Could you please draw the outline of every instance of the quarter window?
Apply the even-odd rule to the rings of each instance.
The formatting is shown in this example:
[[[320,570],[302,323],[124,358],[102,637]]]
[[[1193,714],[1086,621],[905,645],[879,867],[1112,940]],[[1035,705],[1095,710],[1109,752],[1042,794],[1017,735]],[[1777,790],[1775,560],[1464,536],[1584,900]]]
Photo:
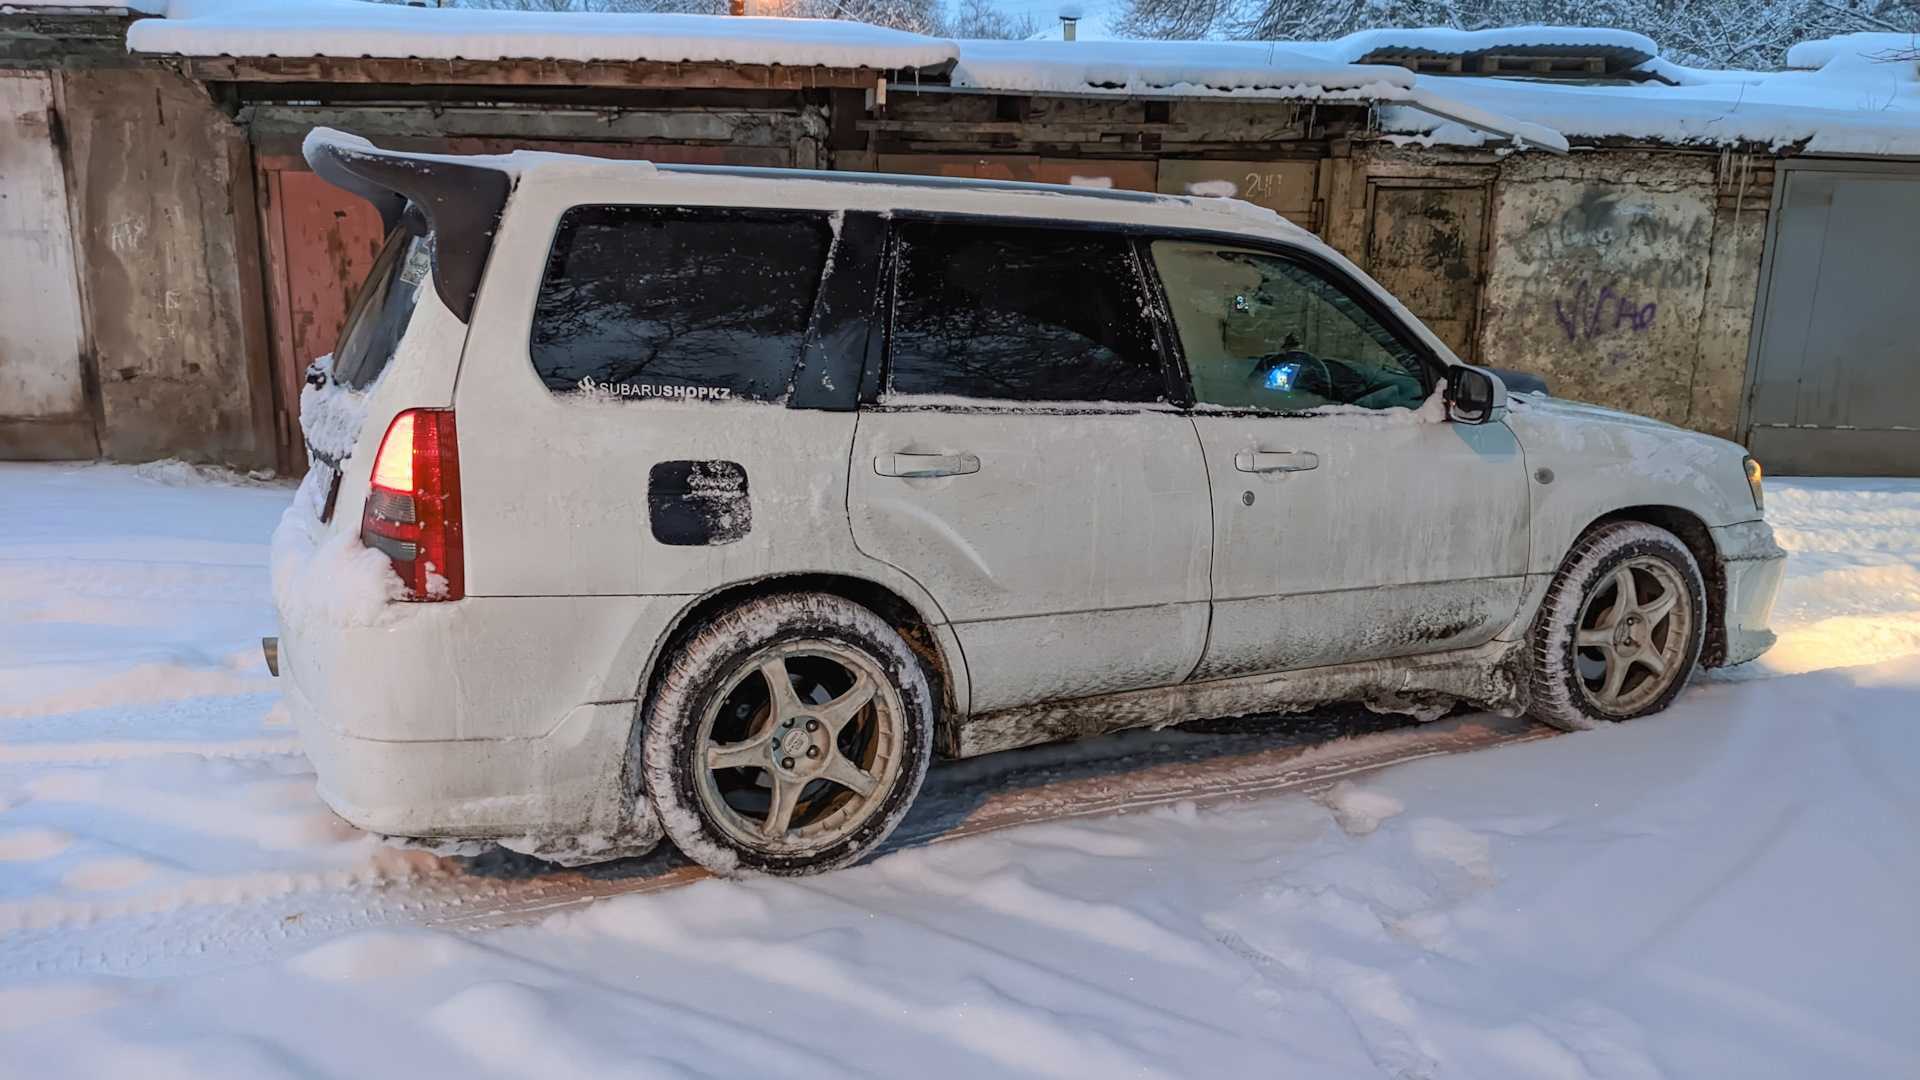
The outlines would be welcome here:
[[[786,396],[804,340],[832,235],[826,215],[751,210],[608,206],[571,208],[560,220],[533,317],[530,351],[537,372],[552,392],[597,389],[623,396],[775,401]]]
[[[927,394],[1035,402],[1149,402],[1163,399],[1166,387],[1145,306],[1145,290],[1129,242],[1121,235],[1096,231],[955,223],[909,222],[899,227],[899,256],[889,345],[890,389],[897,394]]]
[[[1305,266],[1267,254],[1186,242],[1158,241],[1152,245],[1154,263],[1165,288],[1198,403],[1281,412],[1305,411],[1328,405],[1349,405],[1373,409],[1418,407],[1426,395],[1418,356],[1338,285]]]

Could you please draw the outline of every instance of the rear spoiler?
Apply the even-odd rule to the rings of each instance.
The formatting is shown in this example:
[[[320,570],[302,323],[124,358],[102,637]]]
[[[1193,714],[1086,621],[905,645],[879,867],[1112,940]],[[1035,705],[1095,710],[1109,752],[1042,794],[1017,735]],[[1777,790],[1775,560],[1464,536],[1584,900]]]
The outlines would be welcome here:
[[[432,276],[439,299],[463,324],[468,322],[502,214],[516,178],[501,158],[416,154],[382,150],[362,138],[326,128],[314,128],[304,141],[303,154],[316,176],[373,204],[388,232],[400,225],[409,203],[420,210],[434,239]]]

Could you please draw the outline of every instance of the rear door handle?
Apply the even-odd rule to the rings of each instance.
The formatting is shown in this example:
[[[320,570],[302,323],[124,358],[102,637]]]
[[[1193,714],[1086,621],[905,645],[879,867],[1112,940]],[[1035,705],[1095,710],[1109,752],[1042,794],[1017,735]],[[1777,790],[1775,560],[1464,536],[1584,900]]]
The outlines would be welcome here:
[[[1279,473],[1311,470],[1318,467],[1318,456],[1311,452],[1300,451],[1278,452],[1256,451],[1243,451],[1236,454],[1234,460],[1235,467],[1238,471],[1252,473]]]
[[[877,455],[873,466],[878,475],[907,478],[929,478],[979,473],[981,467],[979,458],[971,453],[948,454],[944,455],[898,453]]]

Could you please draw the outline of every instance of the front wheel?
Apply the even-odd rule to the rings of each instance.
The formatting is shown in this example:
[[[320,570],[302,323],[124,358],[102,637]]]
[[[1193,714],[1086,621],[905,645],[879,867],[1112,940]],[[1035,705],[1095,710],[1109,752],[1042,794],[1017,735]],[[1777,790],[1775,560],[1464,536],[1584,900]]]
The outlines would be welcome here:
[[[1566,730],[1580,730],[1661,711],[1669,705],[1687,683],[1701,651],[1706,614],[1704,581],[1695,559],[1682,541],[1666,530],[1640,522],[1615,522],[1594,530],[1577,543],[1556,574],[1533,627],[1529,711],[1536,718]]]
[[[755,600],[719,617],[673,651],[647,707],[643,752],[646,791],[667,834],[686,855],[724,876],[810,874],[851,864],[877,847],[904,816],[922,782],[931,752],[934,705],[918,659],[898,633],[875,613],[846,599],[824,594],[796,594]]]

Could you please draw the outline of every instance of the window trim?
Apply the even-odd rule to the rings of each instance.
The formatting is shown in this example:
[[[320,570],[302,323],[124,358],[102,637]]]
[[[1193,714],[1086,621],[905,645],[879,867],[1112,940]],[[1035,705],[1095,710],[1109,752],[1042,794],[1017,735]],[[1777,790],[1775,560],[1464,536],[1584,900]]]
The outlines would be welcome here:
[[[1351,274],[1315,252],[1265,238],[1203,230],[1177,229],[1131,230],[1139,262],[1154,284],[1158,310],[1154,313],[1163,325],[1165,344],[1182,384],[1181,395],[1189,411],[1198,405],[1184,351],[1158,270],[1150,252],[1154,241],[1204,243],[1263,254],[1309,270],[1330,283],[1371,317],[1419,362],[1422,391],[1430,396],[1447,367],[1434,350]],[[1311,419],[1321,415],[1313,412],[1282,412],[1264,409],[1208,406],[1207,415]]]
[[[1164,332],[1156,276],[1133,241],[1136,227],[1107,222],[943,211],[897,211],[890,216],[883,270],[882,301],[861,384],[859,407],[864,410],[884,412],[932,410],[984,414],[1033,413],[1055,415],[1113,415],[1186,410],[1181,400],[1185,378],[1183,366],[1176,377]],[[890,395],[894,322],[902,262],[901,226],[910,224],[948,224],[1093,232],[1113,235],[1126,244],[1136,282],[1146,302],[1144,311],[1162,383],[1163,401],[1078,403],[979,398],[966,405],[914,401],[924,395]]]
[[[549,233],[533,295],[533,303],[523,344],[528,369],[535,381],[552,398],[563,400],[561,393],[547,386],[534,355],[534,343],[540,317],[540,301],[544,293],[560,235],[569,215],[578,210],[644,210],[690,214],[758,214],[778,218],[824,222],[829,232],[827,251],[820,268],[801,341],[780,396],[766,400],[742,399],[739,404],[747,405],[844,411],[854,407],[852,403],[818,402],[796,405],[797,383],[813,359],[829,282],[834,274],[841,237],[833,218],[841,214],[851,215],[857,211],[785,208],[760,205],[600,201],[572,202],[560,210]],[[640,404],[645,398],[622,399],[622,403]]]

